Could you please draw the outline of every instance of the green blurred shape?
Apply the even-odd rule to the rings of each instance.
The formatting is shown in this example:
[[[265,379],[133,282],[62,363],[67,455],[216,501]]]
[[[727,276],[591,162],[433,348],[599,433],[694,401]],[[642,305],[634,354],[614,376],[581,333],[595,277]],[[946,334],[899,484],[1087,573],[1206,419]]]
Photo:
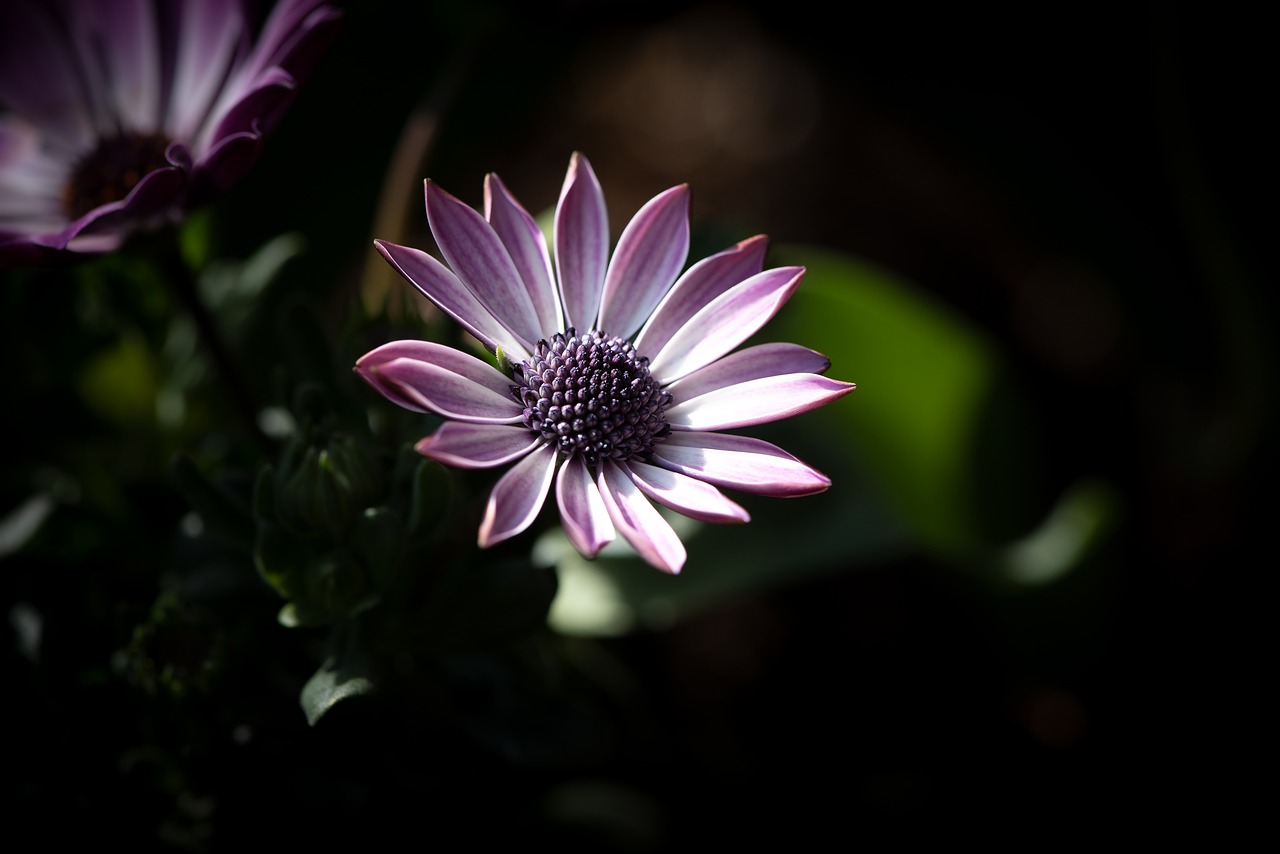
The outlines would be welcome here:
[[[888,271],[832,249],[792,246],[777,249],[775,262],[803,265],[808,269],[798,291],[767,329],[770,339],[798,341],[827,355],[832,361],[831,377],[858,383],[850,405],[825,408],[815,417],[841,431],[857,461],[904,522],[928,549],[949,553],[966,552],[983,544],[983,526],[977,497],[982,491],[975,462],[997,383],[997,356],[980,332]]]
[[[1114,528],[1120,512],[1120,500],[1114,485],[1098,478],[1084,478],[1067,489],[1039,527],[1020,540],[1001,549],[995,562],[1003,577],[1014,584],[1029,586],[1052,583],[1065,575],[1085,560]]]
[[[95,354],[83,369],[78,384],[81,397],[92,411],[115,424],[126,426],[133,426],[153,422],[155,414],[155,404],[158,387],[157,372],[146,342],[140,332],[131,328],[123,333],[112,347]]]

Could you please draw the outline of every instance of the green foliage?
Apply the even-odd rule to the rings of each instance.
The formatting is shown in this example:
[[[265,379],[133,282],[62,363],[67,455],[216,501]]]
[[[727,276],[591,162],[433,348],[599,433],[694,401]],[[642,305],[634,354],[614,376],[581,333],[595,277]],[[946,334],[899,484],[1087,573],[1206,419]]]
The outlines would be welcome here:
[[[975,496],[983,493],[985,473],[976,449],[984,432],[993,428],[986,421],[1001,381],[1000,354],[983,333],[894,275],[847,255],[814,247],[784,247],[777,250],[780,261],[805,265],[807,272],[799,290],[769,330],[782,340],[803,340],[830,358],[837,376],[857,381],[856,405],[830,407],[816,415],[828,434],[841,441],[919,540],[928,547],[951,553],[969,551],[987,543]],[[998,465],[1016,470],[1033,463],[1030,459],[1003,459]]]

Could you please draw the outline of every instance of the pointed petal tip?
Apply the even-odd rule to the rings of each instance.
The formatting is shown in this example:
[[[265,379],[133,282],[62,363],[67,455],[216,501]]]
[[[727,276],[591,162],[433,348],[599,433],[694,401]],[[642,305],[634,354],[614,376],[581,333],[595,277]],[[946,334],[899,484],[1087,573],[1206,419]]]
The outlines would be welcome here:
[[[580,151],[574,151],[571,156],[567,177],[570,181],[581,169],[594,177],[594,170],[588,158]]]

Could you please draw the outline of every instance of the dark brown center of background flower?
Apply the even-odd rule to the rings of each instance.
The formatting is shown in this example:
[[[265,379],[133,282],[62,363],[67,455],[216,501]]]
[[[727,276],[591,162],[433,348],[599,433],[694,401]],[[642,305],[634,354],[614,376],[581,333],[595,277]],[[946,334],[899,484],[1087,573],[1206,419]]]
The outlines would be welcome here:
[[[631,342],[593,330],[580,336],[573,327],[548,339],[539,340],[532,358],[513,369],[513,394],[524,407],[524,423],[567,457],[579,453],[588,464],[595,465],[604,459],[626,460],[645,457],[657,442],[671,432],[663,414],[672,399],[649,373],[648,359],[637,354]]]
[[[63,193],[64,206],[68,217],[74,220],[100,206],[125,198],[144,176],[153,171],[170,165],[164,155],[170,140],[162,134],[125,133],[120,135],[101,139],[97,147],[82,157],[73,169]]]

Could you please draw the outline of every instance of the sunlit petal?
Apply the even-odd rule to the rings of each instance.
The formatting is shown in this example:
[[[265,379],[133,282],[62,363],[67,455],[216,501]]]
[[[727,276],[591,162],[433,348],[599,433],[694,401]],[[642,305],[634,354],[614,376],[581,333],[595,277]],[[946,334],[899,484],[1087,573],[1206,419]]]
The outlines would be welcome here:
[[[461,325],[488,349],[494,352],[499,346],[515,360],[528,358],[529,350],[512,331],[505,327],[458,279],[454,274],[432,256],[420,250],[375,239],[375,246],[387,261],[408,281],[437,306]]]
[[[534,219],[513,197],[496,174],[488,174],[485,180],[485,215],[505,246],[526,287],[538,319],[539,339],[560,330],[565,326],[560,313],[558,292],[554,284],[554,273],[544,235]]]
[[[604,286],[598,327],[618,337],[628,338],[640,327],[675,281],[687,257],[689,242],[689,191],[687,185],[680,185],[660,194],[645,205],[627,225],[610,260]]]
[[[725,496],[711,484],[668,469],[636,461],[618,463],[619,467],[626,471],[641,491],[654,500],[686,516],[713,523],[746,523],[750,517],[746,510]]]
[[[757,345],[731,353],[710,364],[687,375],[667,386],[679,402],[708,392],[764,377],[798,373],[824,373],[831,365],[824,355],[796,344],[776,342]]]
[[[580,553],[589,558],[594,558],[603,547],[615,539],[616,532],[597,485],[586,465],[577,456],[566,461],[561,467],[557,478],[556,493],[563,528],[569,540]]]
[[[557,456],[553,449],[542,447],[525,456],[501,477],[492,490],[479,531],[478,543],[483,549],[521,533],[531,525],[542,508],[554,475]]]
[[[651,371],[663,383],[671,382],[709,364],[735,348],[762,327],[776,312],[795,290],[803,274],[803,267],[784,267],[764,271],[731,288],[703,307],[675,333],[658,353],[652,357]]]
[[[599,476],[599,489],[607,511],[618,531],[641,557],[656,568],[674,574],[680,571],[687,557],[686,551],[678,536],[667,521],[656,510],[628,475],[609,460],[602,465]]]
[[[679,328],[709,302],[735,285],[761,272],[768,240],[760,234],[717,254],[701,260],[694,264],[679,278],[656,308],[636,339],[637,350],[645,354],[656,354]]]
[[[425,184],[426,209],[431,228],[442,253],[456,275],[485,307],[520,339],[522,345],[529,346],[548,332],[542,329],[523,279],[495,230],[478,212],[428,180]]]
[[[448,421],[439,427],[436,432],[418,442],[414,448],[421,454],[440,463],[466,469],[476,469],[496,467],[516,460],[531,452],[540,442],[537,436],[521,425],[498,425]]]
[[[578,152],[572,158],[556,210],[554,231],[555,257],[562,305],[568,326],[584,331],[596,326],[608,257],[609,239],[607,214],[602,189],[587,159]]]
[[[475,423],[511,424],[520,421],[522,410],[510,394],[511,382],[503,374],[473,356],[445,346],[423,341],[396,341],[368,353],[357,362],[356,372],[373,387],[395,402],[408,408]]]
[[[772,443],[750,437],[716,433],[688,432],[675,432],[656,449],[653,455],[656,464],[722,487],[774,497],[791,497],[815,494],[826,490],[830,485],[830,479]]]
[[[708,391],[696,397],[684,399],[666,410],[667,421],[673,428],[687,430],[719,430],[765,423],[801,414],[824,405],[854,390],[855,386],[819,375],[804,373],[764,377]]]

